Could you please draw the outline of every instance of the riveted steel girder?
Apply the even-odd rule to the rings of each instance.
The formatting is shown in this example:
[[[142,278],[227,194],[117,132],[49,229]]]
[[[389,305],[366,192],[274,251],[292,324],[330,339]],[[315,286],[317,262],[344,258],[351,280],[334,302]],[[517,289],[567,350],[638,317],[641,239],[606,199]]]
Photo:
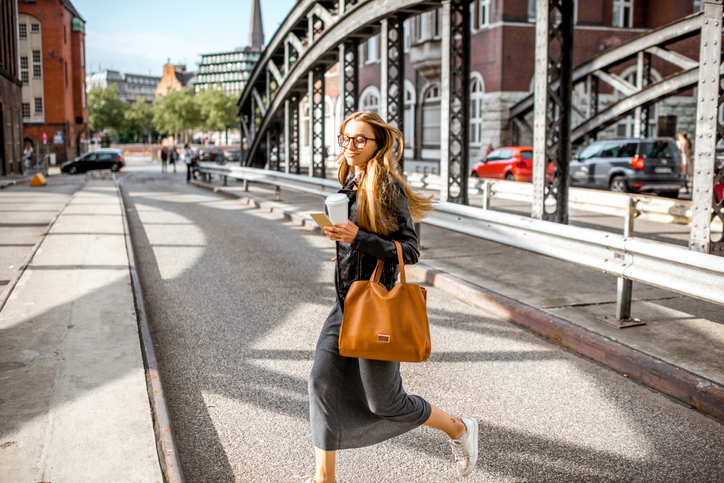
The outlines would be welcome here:
[[[571,151],[571,117],[572,95],[573,45],[573,0],[537,0],[535,92],[536,96],[535,117],[533,173],[534,199],[532,209],[532,216],[539,219],[568,224],[568,204],[569,166]],[[551,162],[556,167],[551,180],[546,174],[547,168]]]
[[[704,4],[704,18],[701,35],[697,95],[697,118],[692,186],[692,215],[689,244],[690,250],[724,256],[724,237],[720,234],[716,240],[712,240],[712,220],[724,221],[724,200],[719,200],[715,185],[724,179],[724,167],[721,161],[716,159],[716,145],[724,133],[724,127],[719,121],[718,113],[724,101],[724,93],[721,86],[722,48],[722,25],[724,10],[722,0],[706,0]]]

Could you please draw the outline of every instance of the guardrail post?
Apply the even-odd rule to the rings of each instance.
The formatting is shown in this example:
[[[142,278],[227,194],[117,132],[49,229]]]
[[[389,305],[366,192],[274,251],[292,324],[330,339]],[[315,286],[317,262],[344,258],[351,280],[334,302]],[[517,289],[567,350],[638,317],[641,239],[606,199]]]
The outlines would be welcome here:
[[[281,188],[278,186],[276,186],[275,189],[275,201],[281,201]]]
[[[223,177],[223,186],[228,186],[227,179],[228,178],[225,174]]]
[[[617,281],[617,293],[616,316],[615,320],[610,320],[603,318],[605,322],[618,328],[623,328],[640,325],[645,325],[645,322],[641,322],[640,319],[631,319],[632,287],[632,280],[620,276]],[[636,214],[636,201],[633,197],[629,197],[627,210],[625,215],[624,230],[623,236],[627,238],[633,237],[634,231],[634,222]]]
[[[415,224],[414,222],[414,228],[417,235],[418,246],[418,250],[423,248],[422,244],[421,235],[421,228],[422,224],[420,222],[416,222]]]
[[[486,210],[490,209],[491,200],[492,196],[492,184],[489,180],[485,179],[480,182],[482,182],[483,200],[482,205],[482,209]]]
[[[243,179],[243,185],[242,185],[245,192],[248,192],[248,181],[247,179]]]

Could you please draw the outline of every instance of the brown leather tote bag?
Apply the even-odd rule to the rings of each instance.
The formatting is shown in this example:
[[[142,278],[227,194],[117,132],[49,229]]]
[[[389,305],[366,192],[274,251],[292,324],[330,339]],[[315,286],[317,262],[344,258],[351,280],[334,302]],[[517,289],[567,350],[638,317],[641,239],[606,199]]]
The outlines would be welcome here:
[[[362,280],[352,283],[345,300],[343,318],[339,338],[339,352],[341,356],[368,359],[407,362],[421,362],[427,360],[431,351],[431,342],[426,307],[426,289],[418,285],[406,283],[404,265],[400,243],[395,241],[399,264],[401,282],[389,291],[379,282],[385,261],[379,260],[370,280]]]

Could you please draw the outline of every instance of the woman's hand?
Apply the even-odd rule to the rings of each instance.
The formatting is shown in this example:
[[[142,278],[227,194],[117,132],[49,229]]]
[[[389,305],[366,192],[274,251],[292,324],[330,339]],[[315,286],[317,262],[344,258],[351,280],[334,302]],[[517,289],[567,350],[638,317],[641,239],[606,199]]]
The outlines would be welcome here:
[[[325,226],[323,229],[324,233],[332,240],[352,244],[355,239],[359,228],[352,222],[348,220],[348,222],[343,224],[334,224],[334,226]]]

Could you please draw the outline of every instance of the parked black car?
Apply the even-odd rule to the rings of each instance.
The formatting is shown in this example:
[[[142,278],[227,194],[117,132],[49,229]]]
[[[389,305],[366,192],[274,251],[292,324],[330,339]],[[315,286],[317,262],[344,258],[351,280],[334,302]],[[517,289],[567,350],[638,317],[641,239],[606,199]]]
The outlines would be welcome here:
[[[230,148],[225,151],[226,158],[230,161],[237,161],[237,162],[241,160],[241,150],[237,148]]]
[[[122,153],[119,149],[107,148],[103,148],[87,153],[71,161],[66,162],[61,165],[61,171],[71,174],[81,173],[92,170],[109,169],[112,171],[118,171],[125,166]]]
[[[665,138],[647,139],[628,138],[597,141],[591,144],[574,157],[570,164],[570,177],[572,186],[606,189],[617,192],[651,192],[670,197],[678,197],[679,190],[683,187],[684,181],[681,169],[681,157],[680,152],[673,139]]]
[[[219,164],[225,164],[227,161],[226,157],[223,151],[219,148],[215,146],[210,147],[201,148],[199,154],[199,161],[213,161]]]

